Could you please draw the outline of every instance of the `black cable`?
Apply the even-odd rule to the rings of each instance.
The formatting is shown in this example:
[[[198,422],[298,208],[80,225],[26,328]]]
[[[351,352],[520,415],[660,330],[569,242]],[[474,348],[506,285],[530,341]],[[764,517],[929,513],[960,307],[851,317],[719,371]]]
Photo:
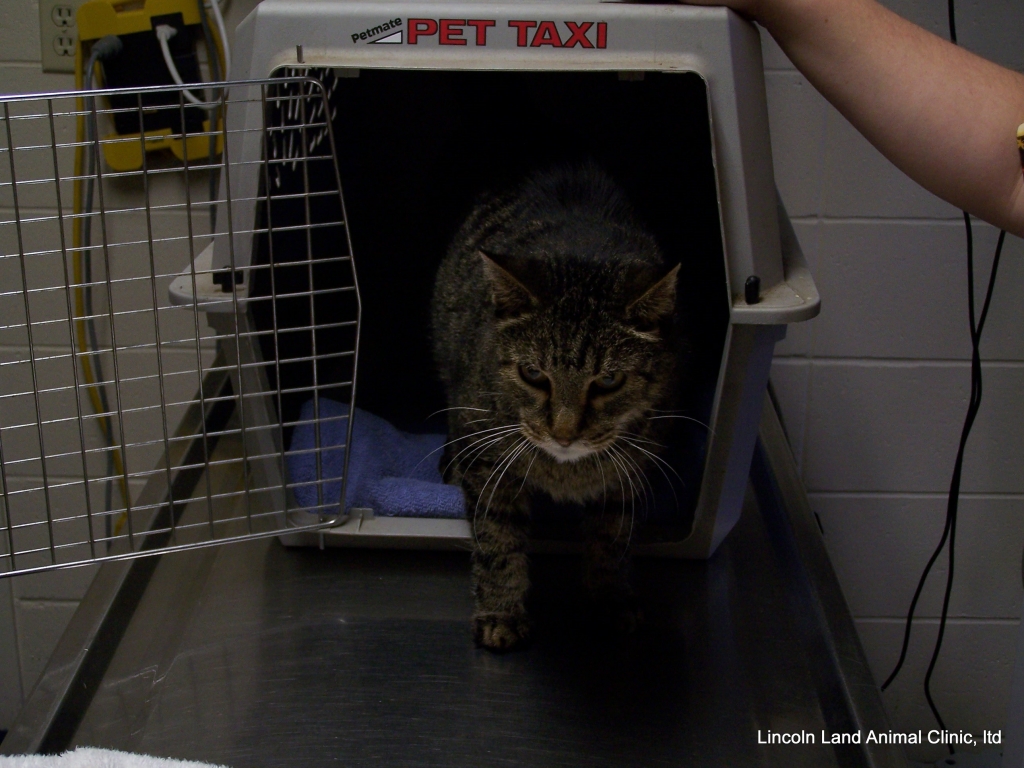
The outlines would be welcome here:
[[[930,571],[948,540],[948,561],[947,576],[938,633],[924,681],[925,696],[934,717],[942,729],[946,727],[931,694],[930,683],[941,649],[948,617],[948,611],[954,575],[956,529],[963,460],[966,444],[981,404],[983,387],[980,353],[981,334],[988,314],[1005,238],[1006,231],[1000,231],[980,317],[975,321],[973,233],[970,215],[964,210],[967,247],[969,321],[972,347],[971,370],[971,389],[968,410],[962,430],[950,485],[945,523],[943,533],[920,578],[907,615],[904,637],[899,660],[882,687],[883,691],[889,686],[901,670],[906,657],[915,610]],[[955,11],[954,0],[948,0],[950,40],[956,45]],[[953,746],[948,744],[950,755],[955,753]]]
[[[947,508],[947,528],[949,532],[948,565],[947,579],[938,634],[924,682],[925,695],[934,716],[942,729],[946,727],[933,701],[930,688],[931,677],[940,652],[945,630],[953,578],[954,557],[958,499],[959,495],[963,456],[966,442],[981,404],[982,392],[982,374],[979,348],[981,333],[988,311],[1006,232],[1000,231],[988,288],[981,315],[975,329],[973,299],[973,261],[970,248],[968,252],[969,281],[972,298],[970,312],[972,339],[972,395],[958,450]],[[953,745],[949,745],[950,753],[954,754]]]
[[[953,575],[955,533],[963,457],[967,441],[981,403],[982,391],[982,378],[980,354],[981,335],[989,310],[1006,233],[1001,231],[999,237],[980,318],[975,322],[974,301],[973,236],[969,216],[964,213],[967,235],[967,248],[970,326],[972,345],[971,391],[968,410],[958,448],[947,504],[947,516],[942,536],[923,572],[914,594],[907,617],[901,654],[896,666],[882,686],[883,691],[891,684],[901,669],[906,657],[914,614],[922,591],[930,571],[948,540],[950,544],[947,583],[938,638],[925,681],[926,696],[939,724],[945,727],[932,702],[929,683],[943,638]]]

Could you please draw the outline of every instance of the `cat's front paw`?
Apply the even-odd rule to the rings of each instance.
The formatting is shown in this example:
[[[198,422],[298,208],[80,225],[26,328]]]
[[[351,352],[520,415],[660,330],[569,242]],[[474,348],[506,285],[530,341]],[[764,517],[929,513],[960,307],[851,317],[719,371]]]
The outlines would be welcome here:
[[[472,622],[474,639],[477,645],[491,650],[500,652],[512,650],[523,646],[528,640],[530,632],[530,622],[525,615],[487,613],[474,615]]]

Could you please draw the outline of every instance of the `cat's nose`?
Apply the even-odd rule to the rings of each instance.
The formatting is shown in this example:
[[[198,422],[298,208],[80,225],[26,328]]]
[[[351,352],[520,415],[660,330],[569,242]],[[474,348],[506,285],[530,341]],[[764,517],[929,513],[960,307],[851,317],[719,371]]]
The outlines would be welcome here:
[[[572,444],[578,435],[578,427],[580,415],[575,409],[568,407],[563,403],[555,404],[550,425],[550,432],[553,439],[562,447],[567,447]]]

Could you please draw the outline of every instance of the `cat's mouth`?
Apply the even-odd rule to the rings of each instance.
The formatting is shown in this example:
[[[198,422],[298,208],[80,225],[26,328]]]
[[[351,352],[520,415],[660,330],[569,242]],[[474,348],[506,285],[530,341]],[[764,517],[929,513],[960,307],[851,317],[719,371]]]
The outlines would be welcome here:
[[[533,439],[534,444],[559,463],[571,463],[595,454],[600,450],[578,439],[565,447],[551,438],[537,440]]]

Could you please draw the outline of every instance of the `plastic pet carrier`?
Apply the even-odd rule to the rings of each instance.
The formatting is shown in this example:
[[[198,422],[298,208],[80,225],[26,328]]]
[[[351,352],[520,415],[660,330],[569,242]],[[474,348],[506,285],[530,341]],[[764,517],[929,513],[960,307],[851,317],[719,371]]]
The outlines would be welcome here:
[[[285,543],[425,547],[466,546],[471,529],[445,487],[432,492],[437,510],[423,509],[400,482],[437,482],[445,420],[431,416],[445,407],[430,354],[429,304],[434,274],[450,239],[480,193],[520,179],[524,171],[560,163],[595,161],[619,183],[664,250],[668,264],[683,261],[679,306],[695,333],[685,426],[670,454],[674,470],[672,498],[653,488],[640,553],[693,557],[709,556],[739,517],[774,345],[789,324],[817,314],[819,298],[775,192],[759,37],[753,26],[726,10],[615,4],[300,3],[266,0],[238,28],[234,76],[242,79],[308,73],[327,83],[338,166],[361,303],[358,351],[341,365],[315,361],[272,382],[279,393],[313,381],[318,388],[354,385],[355,433],[344,434],[350,410],[329,399],[279,397],[278,413],[293,432],[280,435],[296,458],[286,471],[288,521],[306,523],[312,514],[337,514],[342,491],[336,475],[323,485],[325,467],[349,466],[349,481],[361,487],[347,494],[346,520],[322,533],[286,535]],[[249,298],[254,327],[274,330],[254,356],[277,364],[298,350],[281,337],[284,327],[333,322],[337,307],[316,307],[316,316],[251,303],[268,292],[268,277],[245,277],[300,253],[317,266],[337,252],[337,239],[307,251],[278,235],[235,245],[236,295]],[[294,163],[267,181],[253,172],[241,183],[245,198],[271,193],[269,207],[235,206],[231,220],[243,231],[261,231],[270,218],[305,223],[313,212],[288,196],[308,194],[319,182]],[[356,351],[353,338],[312,329],[300,349],[322,355]],[[557,525],[535,520],[535,544],[562,537]],[[229,121],[252,126],[263,118],[251,101],[245,114],[229,112]],[[303,154],[283,140],[267,150],[271,159]],[[229,150],[255,160],[261,148],[238,140]],[[230,269],[229,254],[222,247],[213,253],[213,271]],[[298,287],[318,286],[319,275],[307,271]],[[315,151],[316,137],[306,136],[306,153]]]
[[[693,335],[685,402],[663,487],[650,476],[638,554],[707,558],[740,516],[774,346],[789,324],[815,316],[820,300],[775,191],[759,37],[753,26],[725,9],[600,3],[488,4],[263,1],[237,29],[230,84],[206,84],[206,104],[186,87],[130,88],[3,99],[0,132],[0,204],[13,213],[0,223],[4,345],[2,371],[0,571],[7,574],[262,536],[279,536],[289,545],[466,548],[472,538],[458,489],[441,483],[438,462],[445,437],[444,399],[431,357],[429,307],[435,272],[454,233],[481,194],[553,165],[594,162],[617,181],[671,264],[683,262],[678,306]],[[535,547],[571,538],[556,509],[536,520]],[[214,176],[210,195],[196,197],[196,183]]]

